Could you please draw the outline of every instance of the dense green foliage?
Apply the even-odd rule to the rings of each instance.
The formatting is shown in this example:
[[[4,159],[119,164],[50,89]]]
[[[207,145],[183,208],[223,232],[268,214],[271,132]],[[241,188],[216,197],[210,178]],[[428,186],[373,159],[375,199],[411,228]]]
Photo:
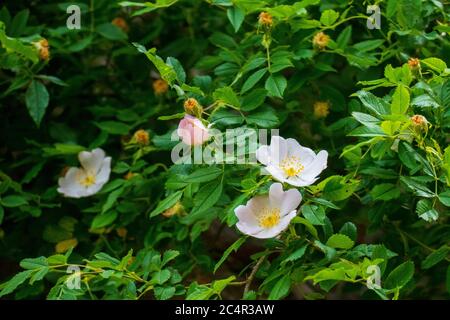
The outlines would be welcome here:
[[[0,13],[0,296],[15,299],[47,298],[52,299],[230,299],[400,299],[421,298],[448,299],[450,292],[450,94],[448,2],[437,0],[375,0],[361,1],[325,0],[280,1],[264,0],[158,0],[152,3],[93,0],[78,4],[81,11],[81,30],[66,28],[68,3],[6,1]],[[177,143],[170,138],[186,110],[216,128],[279,128],[281,137],[292,138],[315,151],[328,150],[328,165],[315,184],[297,188],[303,197],[296,217],[279,237],[265,240],[248,237],[237,230],[235,209],[255,196],[267,194],[274,178],[260,173],[261,164],[173,165],[170,152]],[[68,198],[57,192],[58,182],[70,166],[78,167],[77,153],[101,147],[112,160],[112,170],[109,180],[97,194],[83,198]],[[376,4],[381,8],[381,29],[368,29],[368,6]],[[381,287],[371,290],[366,287],[376,265],[380,269]],[[193,97],[193,110],[184,102]],[[79,288],[75,286],[77,276],[82,277]],[[284,183],[284,189],[295,188]]]

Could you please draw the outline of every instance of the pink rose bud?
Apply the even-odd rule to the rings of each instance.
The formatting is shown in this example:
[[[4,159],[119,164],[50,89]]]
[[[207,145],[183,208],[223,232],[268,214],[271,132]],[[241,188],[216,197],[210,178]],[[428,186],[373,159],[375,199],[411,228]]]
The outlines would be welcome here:
[[[185,115],[184,119],[181,120],[178,127],[177,133],[184,143],[188,145],[200,145],[209,139],[209,135],[208,130],[199,119],[194,117],[190,115]]]

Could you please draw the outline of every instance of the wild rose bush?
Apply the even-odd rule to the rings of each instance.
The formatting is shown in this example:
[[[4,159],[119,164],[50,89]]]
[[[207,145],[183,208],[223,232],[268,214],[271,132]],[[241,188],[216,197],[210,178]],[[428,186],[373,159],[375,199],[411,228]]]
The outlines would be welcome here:
[[[205,1],[160,0],[155,3],[99,1],[77,4],[81,13],[81,30],[66,27],[68,4],[22,4],[8,1],[0,11],[1,142],[0,159],[0,296],[14,299],[46,298],[51,299],[374,299],[448,298],[450,288],[449,247],[450,165],[450,106],[448,5],[438,0],[326,1],[213,0]],[[248,162],[226,161],[229,154],[214,148],[214,143],[224,139],[228,128],[245,140],[247,130],[276,129],[280,130],[254,148],[232,145],[235,151],[256,160]],[[173,163],[173,150],[195,154],[197,150],[209,150],[213,159],[224,161]]]

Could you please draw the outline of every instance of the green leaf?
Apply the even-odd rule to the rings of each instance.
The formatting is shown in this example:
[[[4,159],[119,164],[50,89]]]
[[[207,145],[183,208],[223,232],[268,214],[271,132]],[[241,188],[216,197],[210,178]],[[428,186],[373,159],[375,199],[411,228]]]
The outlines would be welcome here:
[[[432,58],[428,58],[421,60],[421,63],[433,70],[439,73],[443,73],[447,67],[446,63],[442,60],[437,58],[431,57]]]
[[[350,239],[347,235],[341,234],[334,234],[327,240],[326,245],[332,247],[332,248],[343,249],[349,249],[353,247],[354,243],[354,241]]]
[[[242,94],[253,88],[261,79],[265,74],[267,72],[267,68],[264,68],[257,71],[247,78],[247,79],[244,83],[241,89],[241,94]]]
[[[229,278],[214,281],[212,285],[212,288],[215,294],[220,295],[221,293],[229,284],[230,283],[236,279],[236,277],[234,276],[227,277]]]
[[[23,197],[19,195],[9,195],[11,196],[7,196],[1,199],[0,202],[4,207],[8,207],[10,208],[17,207],[28,204],[28,201]]]
[[[348,25],[339,35],[336,41],[338,48],[343,49],[347,46],[351,39],[352,31],[352,26],[350,25]]]
[[[0,206],[0,225],[2,224],[4,217],[4,210],[2,206]]]
[[[57,254],[55,255],[49,256],[47,259],[48,265],[52,266],[55,265],[59,265],[66,264],[67,262],[67,256],[61,254]]]
[[[257,112],[247,115],[246,120],[248,124],[253,124],[261,128],[272,128],[276,127],[279,123],[279,120],[274,110],[268,107],[261,107]]]
[[[41,281],[50,270],[49,267],[44,267],[35,271],[31,278],[30,279],[30,285],[34,285],[32,284],[37,281]]]
[[[414,263],[411,261],[406,261],[400,265],[395,268],[388,276],[383,286],[388,289],[402,288],[404,286],[411,280],[414,274]]]
[[[426,257],[426,259],[422,261],[421,265],[422,269],[428,269],[432,267],[446,258],[448,253],[449,253],[450,249],[448,246],[444,245]]]
[[[216,125],[229,126],[242,124],[244,121],[244,119],[241,114],[234,110],[224,109],[226,108],[221,108],[219,109],[215,109],[218,110],[214,112],[211,117],[211,121]]]
[[[32,80],[32,81],[27,90],[25,96],[25,100],[28,111],[31,117],[39,128],[40,124],[45,114],[46,109],[49,103],[49,96],[48,92],[46,88],[40,81]]]
[[[168,57],[166,61],[166,63],[167,65],[172,67],[176,74],[178,82],[180,83],[184,83],[186,79],[186,74],[181,63],[180,64],[179,60],[173,57]]]
[[[157,272],[153,275],[152,279],[155,283],[160,285],[164,283],[170,279],[171,273],[168,269],[164,269],[162,270]]]
[[[351,240],[355,241],[357,236],[357,229],[355,225],[351,222],[346,222],[341,228],[339,231],[339,234],[342,234],[348,236]]]
[[[31,270],[43,268],[48,266],[48,263],[47,258],[46,258],[42,256],[41,257],[35,258],[28,258],[24,259],[20,262],[20,266],[24,269],[28,269]]]
[[[3,288],[0,292],[0,297],[4,296],[11,293],[20,285],[32,275],[34,271],[32,270],[28,270],[21,272],[16,274],[16,275],[3,285],[2,284]]]
[[[392,114],[406,114],[407,111],[409,107],[410,101],[410,95],[408,89],[402,85],[399,85],[396,89],[394,93],[392,98],[391,111]]]
[[[337,176],[332,176],[321,182],[321,185],[324,184],[323,191],[323,197],[328,199],[332,201],[341,201],[346,199],[350,197],[356,190],[359,184],[359,181],[355,180],[346,181],[343,177]]]
[[[271,74],[267,79],[265,83],[265,88],[268,92],[270,96],[272,96],[282,98],[284,92],[287,86],[287,82],[286,78],[282,75],[278,74],[279,75],[275,75]]]
[[[370,193],[374,201],[379,200],[383,201],[387,201],[398,198],[400,195],[400,191],[398,187],[396,185],[388,183],[383,183],[385,184],[380,184],[375,186]]]
[[[227,10],[227,16],[232,25],[233,25],[235,32],[237,32],[242,24],[243,20],[244,22],[245,13],[243,10],[238,7],[232,7],[228,9]]]
[[[177,74],[172,66],[168,65],[157,55],[156,54],[156,49],[154,48],[148,50],[143,46],[137,43],[133,43],[133,44],[137,49],[139,52],[144,53],[147,57],[155,66],[163,79],[168,82],[169,85],[172,85],[175,79],[177,79]]]
[[[164,252],[161,264],[161,267],[163,267],[169,262],[174,259],[178,256],[179,256],[180,252],[175,250],[168,250]]]
[[[174,206],[180,199],[183,194],[183,191],[178,191],[174,193],[173,193],[167,197],[167,198],[162,201],[158,203],[157,207],[150,213],[150,217],[152,217],[158,215],[168,209]]]
[[[440,193],[438,197],[439,197],[440,202],[446,206],[450,207],[450,190],[447,190],[447,191]],[[0,218],[0,222],[1,224],[1,220]]]
[[[128,125],[120,122],[114,121],[105,121],[101,122],[95,122],[94,124],[100,129],[106,132],[107,133],[114,135],[124,135],[128,134],[131,129],[132,128]]]
[[[110,209],[112,208],[112,207],[116,202],[120,195],[124,192],[125,188],[123,187],[122,187],[115,190],[110,193],[109,194],[105,202],[102,207],[102,211],[101,212],[102,214],[106,212]]]
[[[103,23],[105,24],[101,24],[96,27],[96,31],[102,36],[110,40],[123,40],[127,39],[127,34],[118,27],[117,26],[110,23]]]
[[[115,211],[108,211],[108,212],[97,215],[93,220],[91,224],[91,228],[93,229],[97,229],[111,225],[116,219],[118,215],[117,211],[113,210]]]
[[[313,225],[324,225],[325,223],[324,221],[326,216],[325,213],[324,209],[320,206],[312,205],[303,205],[301,209],[303,216]]]
[[[372,40],[368,40],[357,43],[353,45],[353,49],[354,48],[360,52],[365,52],[373,50],[380,47],[384,42],[386,40],[380,39],[374,39]]]
[[[368,91],[360,90],[355,94],[361,101],[365,107],[369,110],[373,112],[378,116],[388,114],[389,112],[389,106],[383,101]]]
[[[180,112],[182,113],[179,113],[171,115],[164,116],[160,116],[156,119],[161,120],[165,120],[163,121],[167,120],[180,119],[184,117],[185,116],[185,112]]]
[[[215,273],[218,269],[228,257],[231,253],[232,252],[236,252],[245,241],[246,241],[247,237],[242,237],[237,240],[225,250],[221,258],[220,259],[216,264],[214,268],[213,273]]]
[[[435,196],[433,192],[427,187],[422,183],[409,177],[401,176],[400,179],[410,190],[414,192],[415,195],[422,197],[431,198]]]
[[[246,112],[251,111],[257,108],[263,104],[265,100],[267,95],[267,91],[263,88],[259,88],[252,91],[243,98],[242,105],[241,109]]]
[[[175,295],[176,289],[175,287],[155,287],[154,290],[155,297],[159,300],[167,300],[171,298]]]
[[[297,260],[301,258],[305,253],[308,245],[306,244],[296,250],[292,253],[285,259],[281,262],[281,265],[283,265],[287,263],[288,262]]]
[[[339,15],[339,13],[331,9],[329,9],[324,11],[323,11],[320,18],[320,22],[324,25],[326,26],[330,26],[338,19]]]
[[[194,197],[194,205],[193,212],[202,212],[212,207],[219,199],[222,194],[223,185],[221,180],[217,180],[219,181],[214,181],[210,182],[202,187]]]
[[[272,289],[269,295],[268,300],[278,300],[284,297],[288,294],[290,289],[291,283],[290,274],[286,274],[278,280]]]
[[[215,179],[220,176],[223,172],[221,168],[213,166],[209,166],[211,167],[203,168],[199,169],[184,177],[180,177],[180,180],[187,183],[198,183],[207,182]]]
[[[213,94],[213,98],[226,104],[234,106],[239,108],[240,107],[240,103],[239,99],[234,91],[231,87],[225,87],[217,89],[216,89]]]

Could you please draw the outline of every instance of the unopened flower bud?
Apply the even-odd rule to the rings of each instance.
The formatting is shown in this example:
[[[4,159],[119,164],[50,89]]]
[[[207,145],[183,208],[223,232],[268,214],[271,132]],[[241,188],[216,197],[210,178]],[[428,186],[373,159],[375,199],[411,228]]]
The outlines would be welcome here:
[[[424,116],[420,115],[415,115],[411,117],[412,124],[414,128],[422,129],[423,128],[427,128],[428,124],[428,122],[426,118]]]
[[[271,14],[267,12],[261,12],[259,15],[258,20],[259,24],[265,26],[269,27],[272,26],[273,22],[273,19]]]
[[[188,98],[184,103],[184,109],[187,114],[195,116],[199,118],[200,118],[203,112],[203,108],[201,106],[195,98]]]
[[[420,60],[417,58],[410,58],[408,61],[408,65],[411,70],[414,70],[420,68]]]

